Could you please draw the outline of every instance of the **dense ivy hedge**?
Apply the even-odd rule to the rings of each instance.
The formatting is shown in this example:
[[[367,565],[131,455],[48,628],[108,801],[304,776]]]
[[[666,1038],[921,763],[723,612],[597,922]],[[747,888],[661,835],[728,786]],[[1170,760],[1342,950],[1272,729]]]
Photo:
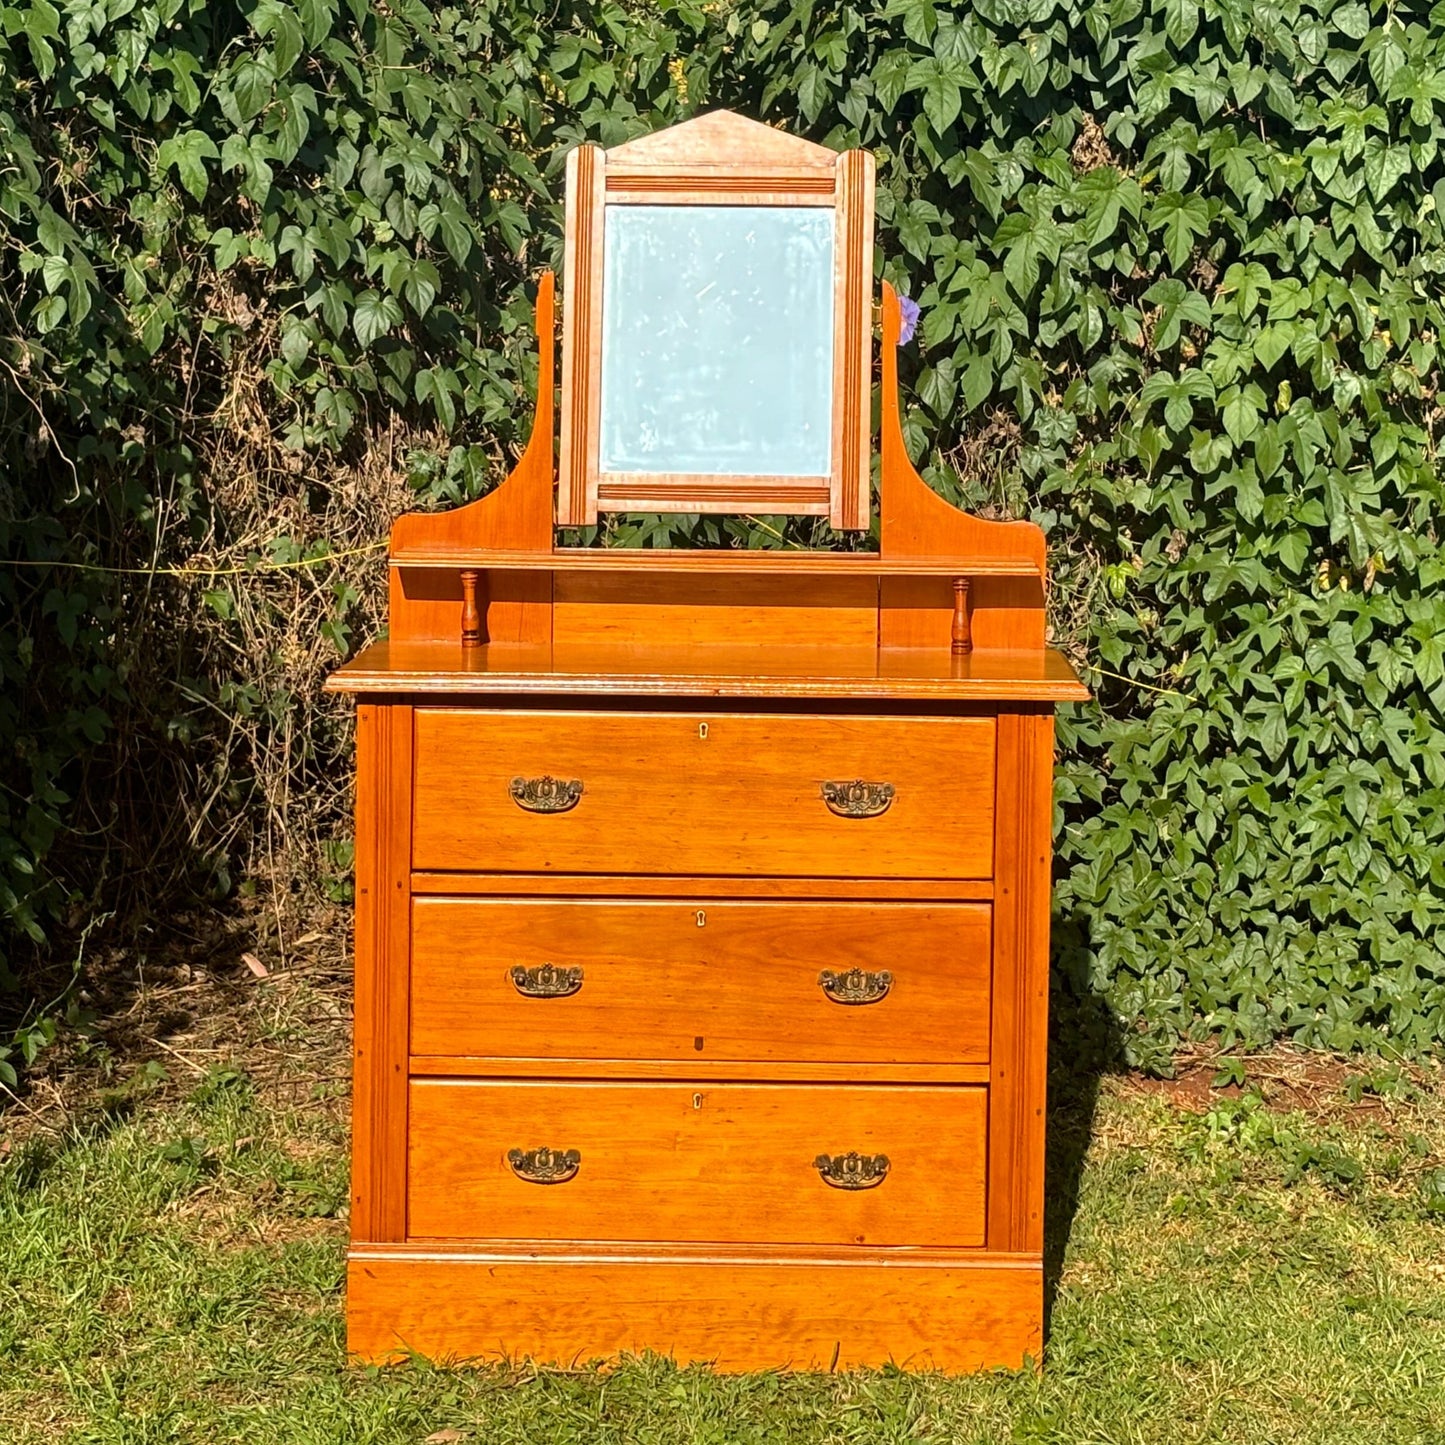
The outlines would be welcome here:
[[[273,431],[306,456],[352,447],[398,413],[459,443],[416,476],[438,498],[472,494],[526,417],[528,278],[558,255],[561,155],[582,137],[613,143],[718,103],[878,156],[882,270],[923,304],[908,435],[934,486],[976,508],[1040,519],[1054,549],[1058,635],[1092,662],[1100,701],[1063,716],[1056,938],[1063,985],[1106,998],[1130,1029],[1129,1056],[1157,1064],[1181,1035],[1427,1048],[1445,1033],[1445,617],[1438,452],[1445,107],[1445,7],[1257,0],[1036,0],[581,4],[150,0],[0,2],[0,446],[0,555],[33,561],[174,558],[214,515],[203,454],[220,412],[226,360],[269,317],[256,374]],[[47,848],[68,819],[74,776],[126,694],[115,642],[143,590],[111,576],[1,567],[0,900],[13,930],[39,928]],[[627,534],[680,541],[677,522]]]

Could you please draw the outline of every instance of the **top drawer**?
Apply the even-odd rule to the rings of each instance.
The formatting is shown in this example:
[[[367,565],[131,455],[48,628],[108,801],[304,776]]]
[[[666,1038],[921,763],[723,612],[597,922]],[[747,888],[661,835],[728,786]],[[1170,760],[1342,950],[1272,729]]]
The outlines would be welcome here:
[[[432,870],[968,879],[991,877],[996,725],[991,717],[947,718],[595,712],[488,712],[467,709],[416,709],[413,867]]]

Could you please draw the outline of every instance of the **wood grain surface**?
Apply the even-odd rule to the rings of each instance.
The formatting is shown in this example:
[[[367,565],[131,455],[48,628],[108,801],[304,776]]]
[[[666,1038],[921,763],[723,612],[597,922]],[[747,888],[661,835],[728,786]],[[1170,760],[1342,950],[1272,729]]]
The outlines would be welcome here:
[[[408,1229],[410,1239],[516,1238],[971,1246],[983,1243],[987,1090],[975,1087],[511,1082],[418,1079],[411,1082]],[[814,1166],[817,1155],[886,1154],[892,1167],[877,1188],[852,1191],[827,1186]],[[519,1180],[507,1160],[510,1149],[580,1150],[578,1174],[567,1183],[546,1185]]]
[[[461,708],[417,708],[413,864],[418,869],[480,869],[830,875],[853,872],[906,877],[991,877],[994,797],[994,719],[986,717],[942,718],[775,716],[765,714],[521,713],[486,715]],[[823,782],[861,780],[891,784],[896,791],[887,812],[868,818],[837,817],[823,801]],[[527,812],[509,794],[511,780],[544,776],[582,783],[581,801],[567,813]]]
[[[412,894],[515,897],[539,895],[551,897],[758,898],[926,901],[989,901],[993,895],[992,880],[847,878],[709,877],[696,875],[642,876],[624,874],[546,875],[501,872],[493,873],[417,871],[412,874]]]
[[[826,575],[808,578],[760,575],[741,589],[735,576],[691,572],[648,575],[602,572],[563,572],[554,581],[553,643],[565,650],[634,643],[640,639],[667,639],[669,647],[688,648],[721,645],[739,649],[798,645],[815,646],[822,640],[833,646],[876,648],[878,615],[877,581],[864,576]]]
[[[897,366],[900,313],[896,292],[884,282],[880,442],[880,549],[885,556],[976,555],[1017,558],[1032,564],[1032,577],[978,576],[971,591],[973,642],[978,650],[1013,649],[1043,651],[1046,633],[1044,606],[1047,560],[1043,531],[1032,522],[986,520],[958,510],[929,488],[911,463],[903,437]],[[881,583],[880,639],[884,646],[948,649],[953,609],[951,586],[944,580],[896,577]]]
[[[995,912],[992,1082],[990,1120],[989,1244],[999,1250],[1042,1250],[1043,1230],[1048,1033],[1050,907],[1049,876],[1052,840],[1053,720],[1049,709],[1004,712],[999,718],[998,807],[998,870]]]
[[[730,1060],[708,1060],[695,1054],[682,1059],[572,1058],[555,1053],[537,1057],[471,1055],[412,1055],[409,1070],[415,1077],[518,1078],[643,1081],[660,1080],[691,1082],[985,1084],[991,1080],[988,1063],[844,1062],[813,1062]]]
[[[473,502],[444,513],[411,513],[398,518],[391,529],[390,550],[393,557],[442,549],[484,552],[493,550],[534,555],[551,551],[554,467],[554,276],[549,270],[539,277],[535,314],[538,354],[537,403],[527,446],[515,469],[494,490]],[[393,642],[441,641],[459,646],[462,603],[459,570],[433,571],[421,568],[392,567],[389,577],[388,632]],[[490,573],[483,579],[486,602],[484,632],[495,643],[547,643],[551,635],[551,576],[546,572]]]
[[[878,577],[915,576],[950,578],[957,575],[1038,577],[1040,564],[1032,556],[964,555],[886,555],[876,552],[811,552],[795,550],[699,549],[658,550],[615,547],[546,547],[542,551],[470,546],[439,541],[393,545],[389,557],[391,568],[455,569],[471,565],[491,571],[540,571],[669,576],[684,573],[731,577],[785,575],[803,582],[822,576]],[[423,514],[438,519],[458,514]]]
[[[363,1361],[397,1360],[415,1352],[440,1361],[528,1360],[568,1366],[650,1350],[684,1363],[707,1363],[724,1372],[782,1369],[816,1370],[896,1367],[957,1373],[989,1368],[1019,1369],[1042,1354],[1042,1272],[1039,1261],[986,1255],[973,1260],[932,1257],[857,1258],[852,1261],[782,1258],[759,1252],[740,1257],[605,1255],[572,1247],[567,1255],[497,1250],[435,1255],[416,1251],[353,1251],[348,1266],[348,1348]]]
[[[405,1238],[405,1183],[407,1132],[410,807],[412,712],[409,706],[364,704],[358,709],[356,830],[355,995],[353,1038],[353,1136],[350,1225],[354,1241],[393,1241]]]
[[[376,642],[327,679],[326,689],[336,692],[441,695],[647,697],[750,697],[807,700],[911,700],[936,702],[1085,701],[1090,696],[1065,658],[1056,651],[975,652],[960,657],[950,653],[951,589],[945,584],[944,642],[933,649],[824,644],[769,648],[728,643],[681,646],[656,637],[604,644],[494,644],[464,650],[459,643]],[[460,592],[454,605],[459,629]]]
[[[417,898],[413,903],[411,1045],[412,1054],[751,1061],[978,1062],[987,1060],[989,1042],[990,908],[975,904],[802,903],[699,900],[615,902]],[[581,987],[567,997],[531,997],[518,990],[512,969],[581,969]],[[874,1003],[832,1002],[819,981],[824,970],[841,975],[856,969],[889,985]]]

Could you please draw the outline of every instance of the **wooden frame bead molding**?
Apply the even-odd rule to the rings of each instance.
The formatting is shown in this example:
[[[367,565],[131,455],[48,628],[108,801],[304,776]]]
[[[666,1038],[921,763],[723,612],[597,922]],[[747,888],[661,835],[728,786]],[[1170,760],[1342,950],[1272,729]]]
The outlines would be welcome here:
[[[358,699],[355,1071],[348,1343],[358,1360],[531,1358],[566,1365],[645,1349],[730,1370],[898,1365],[957,1372],[1042,1359],[1044,1131],[1053,706],[1088,697],[1068,663],[1044,643],[1045,547],[1038,528],[959,513],[924,486],[902,446],[896,360],[900,306],[886,285],[882,297],[879,550],[870,553],[636,552],[558,548],[554,531],[612,506],[826,513],[845,528],[868,525],[872,165],[720,112],[606,152],[580,147],[569,163],[560,473],[554,462],[554,289],[550,273],[537,286],[538,398],[530,444],[505,483],[455,512],[401,517],[390,536],[390,632],[327,681]],[[831,206],[836,216],[833,468],[807,483],[748,475],[668,478],[644,496],[596,468],[599,248],[609,205]]]

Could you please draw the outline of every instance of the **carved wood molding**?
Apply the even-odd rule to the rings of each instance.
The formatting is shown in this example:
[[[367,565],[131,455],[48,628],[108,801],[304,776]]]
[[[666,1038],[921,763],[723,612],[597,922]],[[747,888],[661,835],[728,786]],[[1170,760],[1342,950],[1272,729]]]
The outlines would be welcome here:
[[[598,478],[596,494],[599,508],[606,510],[675,511],[678,496],[685,491],[689,501],[685,510],[707,513],[729,513],[754,510],[799,515],[827,515],[830,509],[830,479],[749,477],[743,480],[705,475],[644,475],[605,473]]]
[[[837,375],[835,386],[835,481],[830,522],[838,530],[866,530],[869,521],[870,383],[871,377],[874,162],[870,153],[854,150],[840,156],[837,171],[837,252],[838,264],[835,347]]]
[[[731,203],[762,204],[805,204],[834,205],[836,186],[833,171],[816,168],[757,169],[747,174],[707,166],[651,168],[609,164],[607,174],[607,198],[609,203],[644,204],[650,201],[671,204],[715,204],[721,196]]]
[[[596,519],[595,490],[589,498],[589,473],[595,473],[596,440],[600,390],[601,269],[605,155],[597,146],[583,145],[568,155],[566,178],[566,232],[564,248],[564,283],[566,298],[563,331],[563,412],[557,512],[558,525],[582,526]]]

